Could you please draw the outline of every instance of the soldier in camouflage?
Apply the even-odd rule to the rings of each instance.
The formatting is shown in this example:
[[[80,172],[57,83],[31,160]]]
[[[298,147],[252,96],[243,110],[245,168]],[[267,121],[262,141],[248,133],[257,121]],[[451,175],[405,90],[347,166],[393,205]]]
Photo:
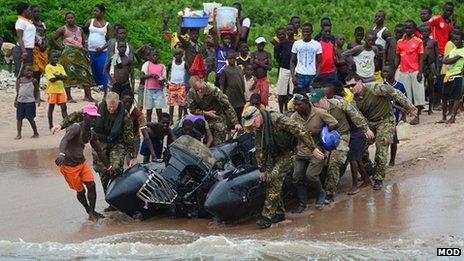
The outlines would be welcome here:
[[[393,142],[394,121],[393,114],[391,107],[391,100],[393,100],[401,106],[414,118],[417,114],[417,110],[406,96],[392,86],[376,83],[363,83],[358,74],[350,74],[347,78],[347,84],[355,95],[354,101],[361,112],[366,118],[368,122],[369,128],[373,131],[375,138],[369,142],[365,151],[368,161],[368,145],[376,144],[375,162],[373,170],[374,190],[381,190],[385,173],[385,168],[387,161],[388,146]]]
[[[197,76],[192,76],[189,81],[191,88],[187,95],[187,100],[190,113],[197,115],[204,115],[213,136],[213,141],[212,146],[217,145],[225,141],[227,136],[228,128],[227,122],[230,121],[236,130],[241,130],[241,126],[238,120],[235,112],[226,95],[219,89],[207,83],[202,79]]]
[[[244,125],[246,130],[255,133],[256,147],[256,157],[260,173],[260,180],[267,182],[267,186],[266,197],[262,213],[262,217],[258,220],[258,225],[262,228],[269,228],[271,224],[285,220],[285,211],[281,195],[283,182],[286,174],[292,170],[293,165],[291,164],[298,141],[303,143],[312,150],[314,155],[320,158],[324,157],[323,153],[315,147],[312,137],[299,125],[282,114],[276,112],[264,110],[261,111],[253,106],[249,106],[243,113]]]
[[[100,143],[102,150],[108,158],[115,171],[115,175],[121,174],[124,170],[124,161],[127,154],[132,159],[129,164],[131,166],[137,162],[137,156],[135,153],[133,143],[133,127],[131,118],[119,101],[119,95],[113,92],[109,92],[105,100],[100,103],[98,111],[101,115],[97,120],[94,130]],[[108,175],[104,164],[99,158],[96,152],[92,151],[94,170],[99,174],[105,195],[109,183],[112,177]],[[52,130],[53,134],[75,123],[82,121],[83,117],[83,112],[74,112],[67,116],[60,125],[55,126]],[[104,211],[110,211],[114,209],[110,206]]]
[[[351,104],[347,102],[342,98],[339,99],[335,98],[328,99],[323,89],[316,89],[311,96],[311,101],[315,107],[325,110],[337,120],[339,124],[337,130],[340,135],[340,143],[336,149],[330,152],[328,163],[327,174],[325,182],[326,197],[326,201],[330,202],[334,200],[335,195],[340,177],[340,169],[346,162],[349,149],[350,133],[350,121],[357,127],[362,129],[368,139],[373,138],[374,134],[369,128],[367,122],[361,113]],[[326,86],[329,88],[335,88],[334,83]],[[330,92],[334,91],[326,90]]]

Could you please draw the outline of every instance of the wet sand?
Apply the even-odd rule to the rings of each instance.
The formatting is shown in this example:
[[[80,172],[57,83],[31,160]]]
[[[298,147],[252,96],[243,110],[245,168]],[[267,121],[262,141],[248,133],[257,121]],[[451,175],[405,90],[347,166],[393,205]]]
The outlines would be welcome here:
[[[462,192],[464,181],[458,159],[450,159],[445,168],[431,169],[419,174],[411,173],[406,177],[395,178],[387,182],[385,188],[378,193],[367,187],[355,196],[348,196],[341,192],[336,202],[322,211],[315,210],[312,204],[304,214],[287,214],[288,220],[268,230],[259,230],[252,220],[236,225],[217,224],[207,219],[196,219],[157,217],[141,222],[135,222],[120,212],[109,212],[109,217],[96,223],[87,221],[84,211],[75,198],[75,193],[67,188],[63,178],[53,164],[53,159],[57,153],[56,149],[13,152],[0,155],[5,169],[0,178],[0,192],[4,199],[0,204],[3,213],[0,218],[0,238],[13,241],[21,239],[30,242],[79,242],[117,234],[138,231],[165,230],[182,230],[194,232],[203,235],[222,235],[261,239],[313,240],[346,241],[364,241],[371,242],[398,237],[403,238],[427,238],[445,235],[464,235],[464,204]],[[98,200],[97,209],[101,210],[106,206],[101,188],[98,183]],[[346,190],[351,181],[349,175],[345,175],[342,180],[341,189]]]
[[[165,218],[155,218],[142,222],[135,222],[123,214],[114,211],[107,218],[96,223],[87,221],[85,213],[75,198],[75,193],[69,189],[54,163],[61,134],[54,136],[47,132],[45,106],[39,109],[37,121],[41,138],[32,140],[28,137],[30,130],[26,121],[22,141],[13,141],[15,126],[13,110],[7,109],[0,114],[0,159],[2,170],[0,177],[0,195],[3,199],[0,203],[0,240],[7,240],[7,246],[22,240],[29,242],[47,242],[95,244],[99,242],[136,242],[152,244],[174,244],[192,243],[196,247],[211,244],[209,235],[215,235],[214,239],[227,246],[229,238],[239,238],[238,244],[245,240],[278,240],[274,242],[311,242],[315,240],[326,242],[354,242],[372,244],[395,240],[417,240],[447,237],[462,237],[464,233],[464,213],[462,163],[463,148],[461,142],[464,138],[464,118],[459,116],[457,124],[449,126],[434,124],[439,118],[438,112],[432,116],[423,116],[420,126],[412,128],[412,140],[402,142],[399,146],[397,166],[388,169],[384,189],[378,193],[367,187],[355,196],[348,196],[344,193],[351,182],[350,173],[345,174],[341,183],[341,192],[335,203],[320,211],[314,210],[312,203],[307,211],[299,215],[287,214],[288,221],[283,222],[267,230],[259,230],[252,219],[237,225],[218,224],[208,219]],[[107,206],[97,177],[98,196],[97,211]],[[10,96],[0,96],[0,105],[8,109]],[[81,103],[70,105],[70,112],[82,107]],[[55,122],[60,122],[59,109],[55,113]],[[270,242],[252,241],[258,246]],[[89,148],[86,156],[91,160]],[[274,251],[280,246],[272,245]],[[0,243],[0,257],[3,249]]]

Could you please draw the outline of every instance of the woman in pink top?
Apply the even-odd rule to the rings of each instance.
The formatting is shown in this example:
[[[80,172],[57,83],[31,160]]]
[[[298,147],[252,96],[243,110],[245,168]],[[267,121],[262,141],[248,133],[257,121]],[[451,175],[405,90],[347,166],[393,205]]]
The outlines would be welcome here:
[[[68,100],[68,102],[75,102],[71,96],[71,87],[73,86],[82,85],[85,92],[85,96],[84,100],[93,102],[94,101],[91,95],[90,86],[94,85],[93,79],[90,70],[90,61],[85,46],[84,34],[82,29],[75,25],[76,18],[74,12],[68,12],[65,16],[66,24],[55,32],[52,37],[51,41],[54,45],[62,50],[62,61],[61,63],[64,67],[67,75],[67,79],[65,82],[65,88]],[[62,43],[57,42],[59,38],[62,38]]]
[[[147,111],[147,122],[151,122],[152,110],[156,109],[158,120],[160,119],[162,113],[162,109],[166,107],[166,100],[165,96],[164,89],[166,82],[166,69],[165,65],[158,63],[159,55],[158,50],[151,50],[147,56],[147,61],[142,65],[141,74],[141,81],[145,80],[145,92],[144,96],[145,98],[144,107]]]

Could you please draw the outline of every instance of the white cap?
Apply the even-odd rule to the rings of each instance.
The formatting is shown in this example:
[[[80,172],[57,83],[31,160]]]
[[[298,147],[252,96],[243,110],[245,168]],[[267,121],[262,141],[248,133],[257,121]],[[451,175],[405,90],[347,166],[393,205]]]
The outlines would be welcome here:
[[[256,44],[265,43],[266,43],[266,41],[264,37],[258,37],[255,41]]]

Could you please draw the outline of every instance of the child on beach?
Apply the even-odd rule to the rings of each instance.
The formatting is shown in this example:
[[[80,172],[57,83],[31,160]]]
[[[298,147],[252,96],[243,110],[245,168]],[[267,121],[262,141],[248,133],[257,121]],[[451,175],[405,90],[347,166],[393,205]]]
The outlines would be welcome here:
[[[392,100],[392,105],[393,111],[395,118],[395,128],[393,138],[393,142],[390,148],[390,159],[389,166],[392,167],[395,165],[395,161],[396,157],[397,149],[399,142],[397,135],[396,127],[400,120],[406,121],[406,114],[404,111],[404,109],[393,101]],[[385,79],[384,84],[392,86],[397,90],[406,95],[406,89],[402,83],[395,80],[395,71],[392,66],[388,65],[384,65],[382,73],[382,77]]]
[[[112,87],[112,91],[116,93],[120,96],[124,90],[129,90],[133,91],[135,81],[132,58],[126,54],[127,47],[127,43],[124,41],[118,41],[117,46],[118,52],[113,55],[109,60],[106,67],[106,71],[109,77]]]
[[[158,120],[161,119],[162,109],[166,107],[166,101],[164,91],[163,89],[164,87],[166,76],[166,70],[165,65],[159,63],[159,54],[157,50],[151,50],[147,57],[147,61],[142,65],[141,74],[141,79],[145,80],[145,94],[144,92],[145,99],[144,108],[146,109],[147,117],[147,122],[151,122],[152,118],[152,112],[155,108]]]
[[[253,64],[249,63],[244,66],[244,74],[245,90],[244,94],[246,102],[250,101],[250,98],[253,93],[256,93],[256,79],[253,74],[254,72]]]
[[[220,84],[220,88],[227,96],[229,101],[233,107],[240,123],[241,120],[241,116],[245,102],[245,88],[244,77],[241,69],[237,65],[237,54],[234,50],[230,50],[227,55],[228,65],[224,69],[221,74]]]
[[[186,88],[184,80],[187,73],[186,63],[183,59],[183,50],[178,48],[174,49],[174,58],[171,65],[170,70],[170,80],[168,83],[169,97],[168,101],[169,105],[169,113],[171,116],[171,125],[173,122],[174,106],[178,105],[178,116],[179,122],[182,117],[183,112],[186,105]]]
[[[161,113],[159,122],[148,122],[146,129],[150,140],[145,140],[143,141],[140,149],[140,153],[143,157],[143,163],[147,163],[154,160],[153,156],[150,151],[148,142],[151,142],[154,150],[156,159],[160,159],[162,157],[164,140],[167,136],[166,146],[169,146],[174,140],[174,136],[172,131],[170,127],[171,117],[168,113]]]
[[[40,107],[40,94],[39,85],[36,79],[33,78],[33,73],[32,66],[27,65],[24,70],[24,76],[17,78],[16,83],[16,95],[14,103],[14,107],[16,108],[17,128],[17,135],[15,139],[18,140],[22,138],[22,122],[25,117],[28,120],[32,128],[34,134],[33,134],[32,138],[38,138],[39,136],[34,118],[36,117],[36,104]]]
[[[254,74],[256,78],[256,88],[257,92],[261,95],[261,102],[264,106],[268,106],[269,100],[269,81],[267,75],[268,71],[272,69],[271,65],[272,61],[272,57],[270,53],[264,50],[266,43],[265,37],[259,37],[254,41],[257,45],[257,50],[251,54],[251,61],[254,66]]]
[[[237,65],[243,70],[245,70],[245,66],[248,64],[251,64],[251,59],[248,45],[245,43],[241,43],[239,47],[239,55],[237,59]]]
[[[45,68],[45,76],[47,79],[47,85],[48,101],[49,105],[48,110],[48,115],[49,129],[53,129],[53,113],[55,105],[59,105],[61,109],[61,112],[63,119],[67,117],[67,96],[65,92],[64,82],[67,78],[67,76],[63,66],[57,63],[58,61],[58,55],[56,52],[52,51],[49,56],[49,64]]]
[[[287,104],[289,99],[293,92],[293,84],[290,69],[290,64],[291,52],[294,41],[294,26],[290,24],[286,29],[282,28],[278,29],[276,33],[279,39],[279,43],[274,47],[274,57],[279,65],[277,88],[279,111],[282,113],[287,111]]]

